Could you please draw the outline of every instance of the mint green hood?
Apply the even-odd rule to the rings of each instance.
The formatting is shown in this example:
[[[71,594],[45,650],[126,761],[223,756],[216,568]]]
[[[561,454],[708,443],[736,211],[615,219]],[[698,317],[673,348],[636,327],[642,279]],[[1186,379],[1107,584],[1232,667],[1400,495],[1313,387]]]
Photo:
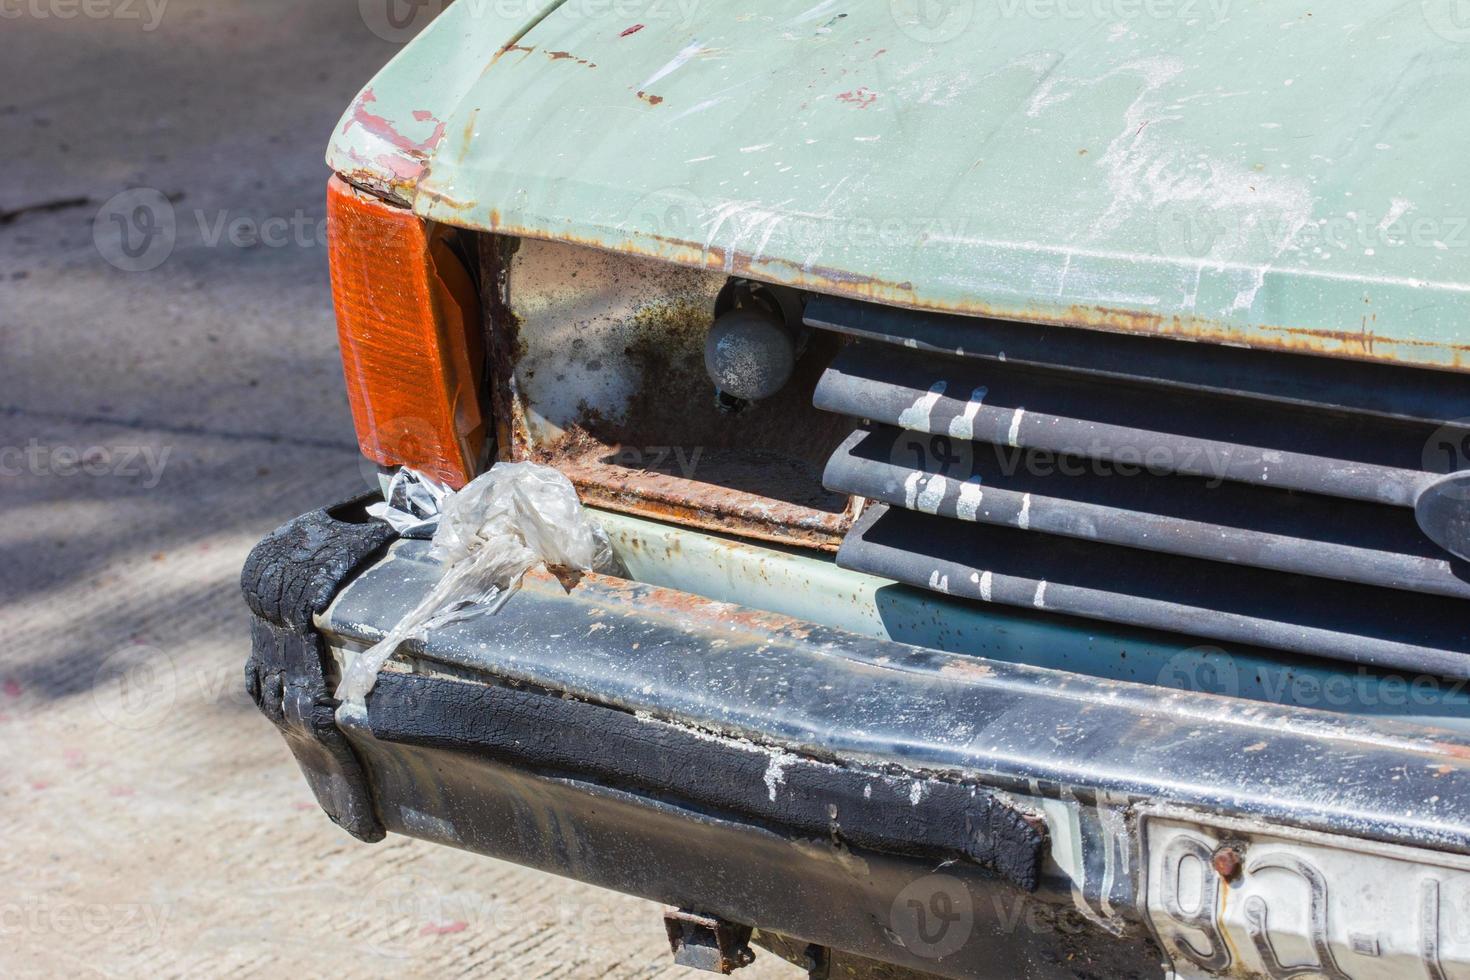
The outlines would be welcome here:
[[[577,242],[907,306],[1463,369],[1470,367],[1470,30],[1453,19],[1450,1],[1317,4],[1228,0],[890,0],[862,3],[565,2],[537,12],[492,0],[458,0],[371,82],[337,126],[327,159],[335,171],[398,195],[424,216],[459,226]]]

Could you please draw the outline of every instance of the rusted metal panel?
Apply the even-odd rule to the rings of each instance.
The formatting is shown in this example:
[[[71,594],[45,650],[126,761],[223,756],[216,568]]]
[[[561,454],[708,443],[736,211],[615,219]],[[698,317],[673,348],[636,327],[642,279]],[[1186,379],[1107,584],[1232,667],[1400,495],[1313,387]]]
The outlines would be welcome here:
[[[500,240],[487,254],[481,290],[491,297],[489,324],[501,455],[553,465],[569,475],[587,503],[749,537],[835,551],[857,505],[821,486],[821,465],[843,437],[847,423],[812,408],[812,389],[839,341],[829,337],[809,350],[784,391],[733,416],[719,410],[703,362],[704,340],[714,316],[715,300],[728,277],[570,245]]]
[[[821,1],[803,9],[771,2],[678,7],[630,21],[625,10],[558,7],[530,28],[489,15],[487,4],[457,3],[375,80],[339,126],[328,160],[340,171],[393,188],[422,214],[460,226],[576,242],[699,268],[911,307],[1464,370],[1470,368],[1470,225],[1460,164],[1470,150],[1460,97],[1470,76],[1469,33],[1438,8],[1382,0],[1323,8],[1305,3],[1043,4],[953,5],[927,20],[920,5]]]

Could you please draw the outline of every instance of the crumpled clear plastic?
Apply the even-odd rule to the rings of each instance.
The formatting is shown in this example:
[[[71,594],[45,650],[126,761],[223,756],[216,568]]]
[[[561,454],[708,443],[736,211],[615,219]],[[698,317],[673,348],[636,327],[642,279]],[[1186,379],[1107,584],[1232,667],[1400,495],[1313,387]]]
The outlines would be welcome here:
[[[582,572],[609,570],[614,564],[608,536],[583,507],[571,482],[556,469],[531,462],[498,463],[460,490],[442,494],[430,555],[442,563],[441,577],[431,591],[378,642],[356,657],[347,668],[337,690],[336,698],[361,709],[382,667],[402,642],[471,616],[497,612],[519,587],[525,572],[542,563],[569,587]],[[405,486],[404,495],[422,504],[427,495],[410,493]],[[430,515],[399,512],[421,522]],[[398,507],[390,493],[389,509]],[[419,473],[412,476],[433,483]]]
[[[444,499],[453,492],[448,486],[426,475],[408,467],[402,467],[395,471],[384,488],[384,500],[367,506],[367,513],[388,523],[403,537],[428,537],[438,525]]]

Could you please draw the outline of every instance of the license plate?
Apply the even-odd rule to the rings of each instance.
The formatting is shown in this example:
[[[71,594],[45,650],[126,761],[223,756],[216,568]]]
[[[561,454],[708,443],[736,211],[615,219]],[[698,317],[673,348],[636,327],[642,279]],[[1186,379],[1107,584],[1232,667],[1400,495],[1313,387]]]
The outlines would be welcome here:
[[[1470,980],[1470,860],[1429,851],[1288,830],[1264,832],[1222,822],[1198,823],[1171,817],[1146,816],[1142,825],[1147,864],[1146,905],[1152,925],[1179,978],[1225,976],[1343,980]]]

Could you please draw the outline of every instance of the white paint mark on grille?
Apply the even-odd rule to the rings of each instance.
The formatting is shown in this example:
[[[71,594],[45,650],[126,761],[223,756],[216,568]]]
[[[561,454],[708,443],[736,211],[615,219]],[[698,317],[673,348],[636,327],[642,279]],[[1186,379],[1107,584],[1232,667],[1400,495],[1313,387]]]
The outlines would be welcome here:
[[[945,494],[948,483],[947,478],[938,474],[930,476],[922,492],[918,494],[915,503],[915,509],[921,512],[929,514],[936,514]]]
[[[905,496],[905,508],[909,510],[916,509],[919,482],[923,479],[923,472],[912,472],[904,480]]]
[[[951,420],[949,428],[949,435],[954,438],[962,439],[968,441],[974,439],[974,421],[983,403],[983,399],[988,392],[987,387],[981,386],[973,389],[970,398],[961,414]]]
[[[978,509],[983,499],[983,491],[978,477],[960,484],[959,496],[956,506],[957,515],[960,519],[968,521],[976,521]]]
[[[1018,447],[1018,441],[1019,430],[1024,412],[1024,408],[1018,408],[1014,411],[1007,437],[1008,444],[1013,447]]]
[[[915,401],[913,405],[906,409],[899,415],[898,422],[900,427],[908,430],[925,432],[929,431],[930,418],[933,408],[948,387],[946,382],[940,381],[933,384],[925,394]]]

